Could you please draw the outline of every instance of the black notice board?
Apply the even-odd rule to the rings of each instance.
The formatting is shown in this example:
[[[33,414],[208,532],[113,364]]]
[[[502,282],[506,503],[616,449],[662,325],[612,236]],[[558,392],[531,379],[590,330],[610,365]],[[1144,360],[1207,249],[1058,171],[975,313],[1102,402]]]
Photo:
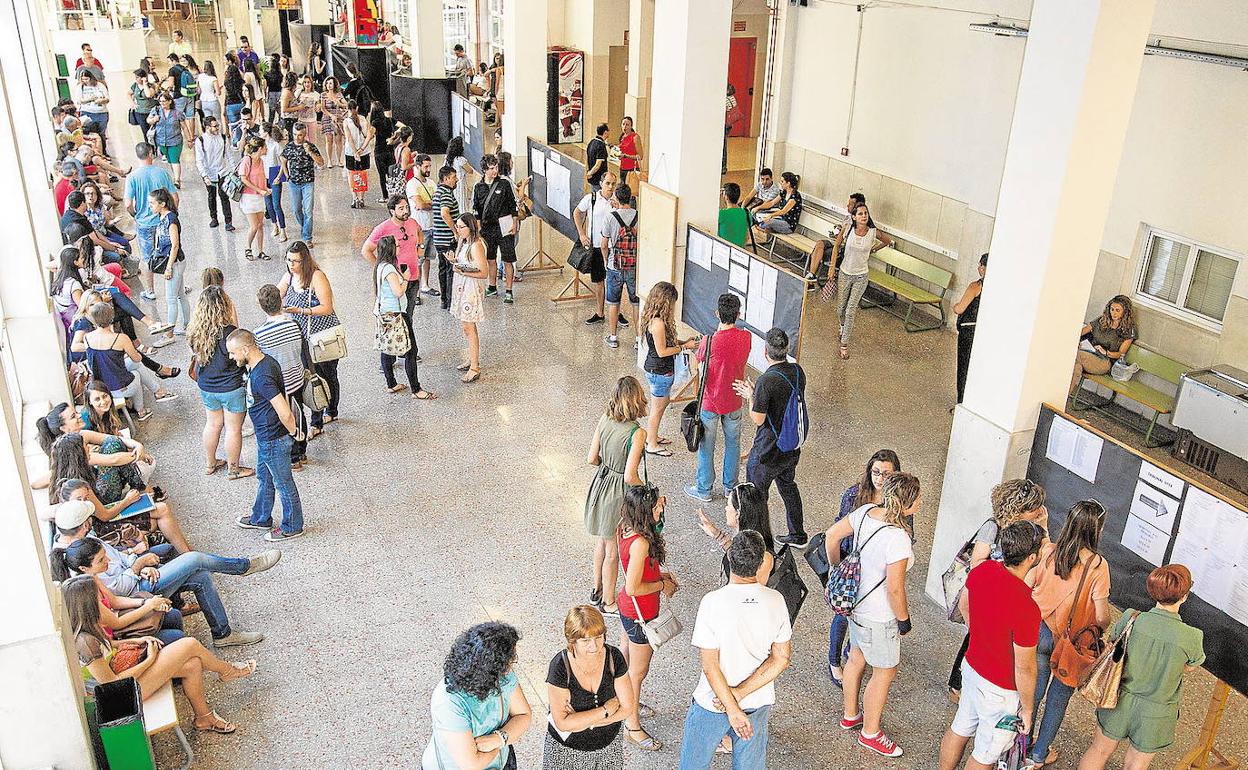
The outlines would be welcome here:
[[[758,328],[749,321],[749,304],[751,299],[749,290],[736,292],[743,297],[742,319],[737,326],[748,329],[761,340],[772,327],[784,328],[790,339],[790,354],[796,358],[799,346],[804,304],[807,294],[805,281],[773,263],[691,225],[687,227],[683,287],[681,291],[682,321],[704,335],[710,335],[718,326],[717,308],[719,296],[731,289],[729,268],[717,264],[712,256],[709,268],[699,264],[697,258],[691,258],[691,248],[697,255],[702,248],[727,250],[729,264],[745,262],[746,271],[751,262],[756,261],[777,271],[772,322],[769,328]],[[752,359],[750,364],[759,369],[758,360]]]
[[[575,242],[580,238],[571,214],[587,192],[585,181],[585,166],[580,162],[530,137],[527,143],[530,177],[529,193],[533,201],[533,211],[537,216],[566,237]],[[552,201],[548,198],[549,188],[548,181],[550,174],[544,168],[552,163],[568,170],[567,194],[566,200]],[[542,168],[537,168],[533,162],[536,153],[541,156]],[[561,205],[568,212],[566,216],[553,205]]]
[[[434,155],[445,153],[447,144],[452,136],[451,105],[451,96],[454,91],[454,80],[449,78],[418,78],[409,76],[391,75],[389,79],[389,87],[393,102],[392,117],[397,122],[402,122],[413,130],[412,148],[414,152]]]
[[[385,109],[391,109],[390,69],[388,48],[380,47],[363,47],[333,43],[328,60],[330,74],[337,78],[340,84],[344,84],[350,79],[345,66],[349,63],[355,65],[359,70],[362,80],[367,84],[376,100],[380,102]]]
[[[1111,602],[1118,607],[1148,610],[1155,602],[1146,593],[1145,582],[1154,565],[1121,543],[1144,460],[1128,448],[1103,435],[1103,444],[1094,484],[1045,456],[1054,419],[1075,419],[1060,415],[1047,405],[1043,405],[1035,433],[1027,476],[1043,486],[1047,494],[1051,537],[1056,537],[1064,524],[1067,512],[1074,503],[1087,499],[1099,500],[1107,510],[1099,551],[1109,562],[1111,574]],[[1204,631],[1205,667],[1211,674],[1248,696],[1248,629],[1228,614],[1199,597],[1200,585],[1199,581],[1180,611],[1185,622]],[[1169,563],[1174,549],[1174,534],[1179,531],[1192,485],[1187,482],[1183,494],[1184,505],[1179,510],[1170,540],[1166,545],[1164,563]],[[1153,463],[1172,474],[1175,470]]]
[[[485,152],[484,139],[484,113],[481,107],[457,93],[451,93],[451,118],[453,135],[461,136],[464,141],[464,155],[473,168],[480,170],[482,158]]]

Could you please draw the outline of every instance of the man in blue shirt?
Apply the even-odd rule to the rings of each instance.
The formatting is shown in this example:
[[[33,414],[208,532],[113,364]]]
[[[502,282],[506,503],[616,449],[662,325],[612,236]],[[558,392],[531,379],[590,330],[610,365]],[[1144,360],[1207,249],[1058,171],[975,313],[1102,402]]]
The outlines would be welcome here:
[[[153,277],[150,267],[152,257],[155,232],[160,217],[149,206],[149,194],[156,189],[164,189],[172,193],[175,210],[179,204],[179,195],[171,175],[164,168],[154,165],[156,152],[154,147],[146,142],[140,142],[134,147],[139,163],[127,178],[124,198],[128,212],[134,217],[137,227],[137,239],[139,243],[141,256],[140,275],[144,290],[141,296],[150,301],[155,301]]]
[[[279,542],[302,536],[304,532],[303,513],[299,493],[295,485],[291,464],[292,442],[304,440],[285,394],[282,369],[275,359],[262,352],[254,336],[250,331],[239,329],[230,334],[226,342],[228,354],[234,362],[248,370],[247,393],[248,412],[254,428],[257,445],[256,473],[259,483],[251,514],[239,517],[237,523],[240,528],[269,530],[264,539],[271,542]],[[282,520],[280,528],[274,527],[272,518],[275,490],[282,500]]]

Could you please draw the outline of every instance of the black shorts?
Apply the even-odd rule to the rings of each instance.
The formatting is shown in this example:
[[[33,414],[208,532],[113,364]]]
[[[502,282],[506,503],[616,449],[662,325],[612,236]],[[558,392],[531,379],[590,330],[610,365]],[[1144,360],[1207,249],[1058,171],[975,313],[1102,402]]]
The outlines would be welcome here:
[[[346,155],[345,160],[346,168],[350,171],[368,171],[371,167],[370,160],[372,156],[364,155],[358,162],[353,155]]]
[[[606,277],[606,266],[604,258],[600,248],[594,247],[592,250],[593,257],[589,274],[591,282],[595,283],[599,283],[604,281]]]
[[[500,257],[504,263],[516,263],[515,239],[513,235],[502,236],[496,233],[490,233],[483,231],[481,236],[485,242],[487,260],[493,261]]]

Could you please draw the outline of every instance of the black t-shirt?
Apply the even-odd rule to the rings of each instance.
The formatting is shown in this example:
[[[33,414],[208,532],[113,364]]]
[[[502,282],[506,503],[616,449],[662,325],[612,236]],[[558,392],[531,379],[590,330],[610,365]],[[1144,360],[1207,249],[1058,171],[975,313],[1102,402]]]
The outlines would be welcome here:
[[[393,158],[393,149],[389,147],[388,143],[394,131],[394,121],[382,113],[378,113],[371,121],[373,127],[375,132],[375,153],[380,157],[387,152]],[[363,113],[362,106],[360,112]]]
[[[170,69],[167,76],[172,79],[173,83],[172,95],[177,99],[185,95],[182,88],[182,74],[187,70],[179,64],[175,64]]]
[[[491,234],[500,234],[499,218],[505,216],[515,216],[517,209],[516,202],[509,183],[500,177],[492,184],[482,180],[476,184],[473,192],[472,207],[480,221],[483,232],[487,231]]]
[[[800,453],[800,449],[789,452],[782,452],[776,447],[777,436],[795,383],[804,396],[806,379],[802,369],[796,363],[784,362],[771,365],[759,378],[755,387],[752,411],[766,414],[766,418],[756,433],[752,454],[756,453],[760,461],[765,463],[796,458]]]
[[[279,93],[282,89],[283,76],[279,67],[271,66],[269,70],[264,74],[264,78],[266,90],[270,93]]]
[[[616,695],[614,680],[628,672],[628,665],[619,649],[606,644],[607,659],[604,663],[603,675],[596,693],[584,690],[568,667],[564,652],[557,653],[549,664],[546,682],[557,687],[568,689],[571,695],[570,704],[573,711],[580,712],[602,707]],[[548,732],[554,740],[568,747],[583,751],[599,750],[611,744],[619,733],[621,726],[618,722],[602,728],[593,728],[571,733],[565,741],[560,737],[553,724],[548,723]]]
[[[66,209],[60,220],[61,231],[66,244],[74,244],[84,236],[94,232],[94,227],[86,216],[72,209]]]
[[[587,144],[587,159],[586,168],[593,168],[598,159],[603,161],[600,168],[586,179],[592,185],[597,186],[603,176],[608,170],[608,149],[606,143],[599,137],[595,137]]]
[[[365,82],[360,78],[356,78],[351,80],[343,86],[343,90],[344,96],[348,99],[353,99],[357,102],[358,110],[361,115],[367,115],[370,111],[373,100],[371,90]]]

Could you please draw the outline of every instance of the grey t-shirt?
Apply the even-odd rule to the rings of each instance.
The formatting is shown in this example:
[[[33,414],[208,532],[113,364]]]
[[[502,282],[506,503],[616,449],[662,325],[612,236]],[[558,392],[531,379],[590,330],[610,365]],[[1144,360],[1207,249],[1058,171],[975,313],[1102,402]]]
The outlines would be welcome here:
[[[615,215],[619,216],[627,226],[631,226],[636,222],[638,214],[637,209],[625,208],[619,208],[608,214],[601,225],[597,240],[600,244],[606,238],[609,249],[607,256],[607,268],[613,270],[617,269],[615,262],[615,246],[621,229]]]
[[[982,524],[975,534],[973,539],[975,543],[981,543],[990,545],[991,549],[989,558],[996,561],[1003,561],[1003,558],[998,541],[999,527],[994,519],[989,519]]]

